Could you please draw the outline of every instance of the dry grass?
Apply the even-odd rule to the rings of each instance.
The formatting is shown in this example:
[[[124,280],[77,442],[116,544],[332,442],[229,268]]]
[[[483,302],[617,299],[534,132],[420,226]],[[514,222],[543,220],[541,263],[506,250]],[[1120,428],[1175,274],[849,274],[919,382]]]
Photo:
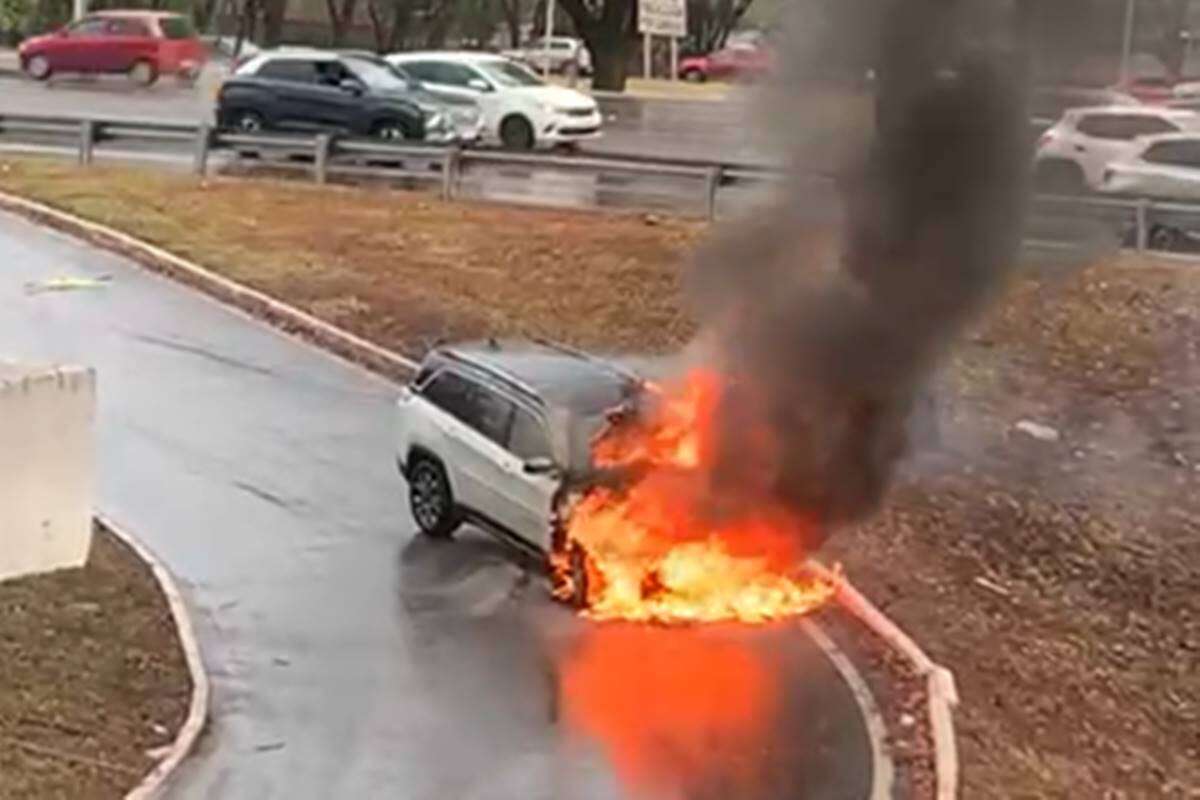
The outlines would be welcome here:
[[[0,161],[0,187],[120,228],[235,279],[295,303],[317,315],[388,346],[412,352],[425,340],[522,333],[541,335],[589,347],[665,350],[688,338],[693,328],[680,312],[680,263],[703,230],[702,224],[651,217],[539,211],[484,204],[448,204],[417,194],[349,189],[321,189],[297,183],[216,180],[200,183],[188,177],[147,170],[113,169],[77,170],[56,162],[33,160]]]
[[[1200,269],[1119,259],[1070,273],[1026,273],[953,353],[942,379],[942,442],[915,463],[877,519],[834,538],[829,555],[843,559],[851,576],[958,675],[964,702],[959,719],[967,798],[1200,798],[1200,424]],[[700,224],[474,205],[446,205],[423,197],[283,184],[215,182],[203,187],[186,178],[129,171],[79,171],[25,160],[0,169],[0,185],[122,228],[304,307],[386,345],[414,351],[425,338],[533,331],[599,349],[665,351],[687,340],[694,328],[681,309],[681,274],[687,251],[705,232]],[[1054,425],[1062,435],[1058,442],[1039,442],[1012,430],[1021,418]]]
[[[84,568],[0,583],[0,756],[0,798],[68,798],[83,800],[123,797],[154,766],[146,751],[171,742],[186,714],[192,687],[167,605],[147,568],[110,534],[98,532],[88,564]]]

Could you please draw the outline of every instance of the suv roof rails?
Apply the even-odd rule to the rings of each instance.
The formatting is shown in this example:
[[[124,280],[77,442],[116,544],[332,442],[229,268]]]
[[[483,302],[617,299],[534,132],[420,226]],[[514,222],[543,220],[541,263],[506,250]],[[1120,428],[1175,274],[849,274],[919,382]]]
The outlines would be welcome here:
[[[556,341],[539,337],[531,337],[530,341],[540,345],[588,362],[596,365],[610,372],[640,384],[646,380],[636,373],[610,361],[596,357],[584,351]]]
[[[481,360],[469,356],[450,348],[441,348],[439,352],[449,359],[460,363],[485,373],[504,384],[509,388],[518,392],[527,399],[542,407],[546,407],[546,401],[535,388],[506,372],[488,364]]]

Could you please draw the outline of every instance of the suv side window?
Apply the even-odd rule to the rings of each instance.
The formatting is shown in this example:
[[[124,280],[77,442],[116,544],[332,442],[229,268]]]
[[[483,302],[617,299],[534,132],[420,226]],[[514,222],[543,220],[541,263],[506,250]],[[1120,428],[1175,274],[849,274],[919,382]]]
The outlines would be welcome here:
[[[480,385],[474,385],[472,393],[473,418],[465,421],[482,434],[497,444],[504,446],[508,439],[510,426],[515,408],[514,404],[498,394]]]
[[[444,371],[435,376],[422,391],[422,395],[430,402],[455,417],[465,422],[469,419],[471,408],[471,386],[470,382],[453,372]]]
[[[530,412],[517,406],[513,419],[508,444],[508,450],[518,457],[525,461],[535,458],[545,457],[552,458],[553,454],[548,434],[544,425]]]
[[[1184,167],[1193,169],[1200,168],[1200,142],[1192,141],[1177,141],[1175,142],[1161,142],[1150,147],[1143,156],[1143,160],[1153,163]]]
[[[1118,114],[1092,114],[1084,117],[1078,124],[1078,130],[1086,135],[1097,138],[1115,140],[1130,140],[1139,136],[1172,132],[1177,132],[1178,128],[1166,120],[1156,117],[1140,115]]]
[[[259,69],[257,75],[264,78],[295,83],[311,84],[316,82],[316,73],[312,62],[296,59],[276,59],[265,62]]]
[[[432,403],[503,447],[507,440],[515,404],[492,391],[452,371],[445,371],[435,375],[422,392],[423,396]]]

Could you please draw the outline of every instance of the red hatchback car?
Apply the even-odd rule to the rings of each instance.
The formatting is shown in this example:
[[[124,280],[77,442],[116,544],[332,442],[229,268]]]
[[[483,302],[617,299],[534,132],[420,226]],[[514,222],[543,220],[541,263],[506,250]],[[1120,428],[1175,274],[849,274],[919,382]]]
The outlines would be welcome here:
[[[207,54],[189,21],[178,14],[150,11],[104,11],[89,15],[51,34],[31,38],[22,43],[18,51],[22,69],[35,80],[45,80],[55,73],[125,73],[139,85],[152,85],[160,75],[171,74],[187,79],[193,79],[203,66]]]
[[[770,51],[762,47],[740,46],[731,46],[706,55],[687,57],[681,60],[679,66],[679,77],[692,82],[703,82],[710,79],[723,80],[744,80],[751,81],[763,78],[771,72],[773,67],[773,59]]]

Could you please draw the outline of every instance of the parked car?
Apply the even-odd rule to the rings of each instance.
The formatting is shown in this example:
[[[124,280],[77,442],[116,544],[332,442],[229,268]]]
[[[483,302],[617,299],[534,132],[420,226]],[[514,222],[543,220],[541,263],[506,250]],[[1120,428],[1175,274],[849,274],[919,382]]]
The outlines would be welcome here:
[[[484,120],[484,136],[511,149],[527,150],[538,146],[571,145],[601,136],[602,118],[596,102],[590,97],[571,89],[549,85],[523,65],[504,56],[475,52],[452,53],[436,52],[395,53],[386,57],[389,63],[419,80],[426,89],[441,97],[473,99],[480,104]]]
[[[177,14],[153,11],[104,11],[91,14],[52,33],[27,39],[19,47],[18,54],[22,70],[33,79],[43,81],[58,73],[125,73],[138,85],[150,86],[162,75],[175,75],[191,80],[198,75],[206,60],[207,53],[187,18]]]
[[[339,51],[353,70],[355,62],[366,62],[372,72],[377,68],[393,73],[405,83],[407,96],[425,109],[438,111],[448,119],[459,144],[472,145],[480,141],[483,134],[483,116],[478,102],[472,98],[437,95],[430,91],[416,78],[401,68],[392,65],[379,55],[369,51]]]
[[[571,64],[575,64],[580,75],[590,75],[592,71],[592,62],[590,52],[583,41],[577,38],[562,36],[551,36],[548,42],[545,37],[532,40],[520,48],[502,51],[502,55],[525,64],[540,72],[545,71],[548,64],[550,72],[559,73],[567,73]]]
[[[704,82],[711,79],[722,80],[757,80],[769,75],[773,68],[774,60],[770,51],[764,47],[743,45],[730,46],[706,55],[689,56],[681,59],[678,68],[680,78],[692,82]]]
[[[1106,167],[1099,188],[1103,193],[1183,201],[1200,201],[1200,134],[1167,134],[1140,139],[1134,147]]]
[[[1030,94],[1030,114],[1032,118],[1055,121],[1061,118],[1063,114],[1072,109],[1124,105],[1138,105],[1139,101],[1131,95],[1126,94],[1110,89],[1101,89],[1067,86],[1044,86],[1034,88]]]
[[[1100,188],[1106,167],[1133,147],[1137,138],[1150,135],[1200,130],[1200,115],[1190,111],[1148,106],[1119,106],[1074,109],[1067,111],[1059,121],[1041,136],[1035,158],[1035,176],[1040,189],[1068,193]]]
[[[571,480],[589,469],[591,437],[606,425],[613,410],[635,403],[644,386],[636,375],[608,362],[550,342],[487,342],[437,348],[423,362],[414,380],[401,392],[397,407],[396,457],[400,473],[408,483],[410,510],[420,532],[433,537],[450,537],[462,523],[471,522],[527,548],[548,554],[554,547],[554,518]]]
[[[396,141],[452,142],[458,138],[451,121],[443,111],[444,106],[424,102],[409,83],[387,65],[326,51],[289,49],[261,53],[243,64],[218,90],[217,117],[219,126],[249,133],[267,130],[294,131],[329,131]]]

